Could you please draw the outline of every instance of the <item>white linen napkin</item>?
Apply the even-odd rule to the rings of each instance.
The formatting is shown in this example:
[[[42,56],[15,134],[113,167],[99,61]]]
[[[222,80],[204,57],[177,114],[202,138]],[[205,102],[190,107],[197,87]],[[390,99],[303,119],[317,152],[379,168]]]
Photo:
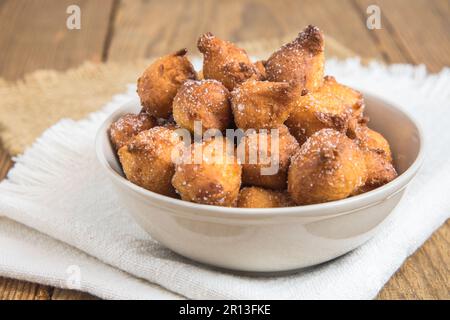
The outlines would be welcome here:
[[[0,221],[0,275],[11,278],[35,282],[58,287],[88,292],[104,299],[178,299],[182,297],[155,285],[130,275],[118,269],[105,264],[81,251],[14,221],[3,217]]]
[[[188,298],[201,299],[369,299],[374,297],[389,278],[409,255],[427,239],[450,215],[450,163],[447,158],[450,154],[450,123],[448,115],[450,104],[450,69],[445,68],[439,74],[428,75],[424,66],[395,65],[385,66],[374,62],[365,68],[357,59],[343,61],[327,61],[327,74],[334,75],[338,81],[400,105],[423,124],[426,137],[426,159],[423,167],[400,203],[374,238],[356,250],[336,260],[286,276],[252,277],[216,270],[180,257],[155,241],[138,226],[118,200],[108,179],[95,159],[94,138],[98,127],[108,114],[135,95],[134,86],[126,94],[118,96],[102,110],[81,121],[63,120],[47,130],[25,153],[15,159],[16,164],[8,175],[8,179],[0,183],[0,214],[60,241],[57,241],[5,219],[0,219],[0,274],[61,286],[68,275],[61,273],[61,268],[68,265],[80,265],[82,289],[106,298],[139,298],[172,297],[170,293],[151,283]],[[46,272],[37,266],[30,266],[34,253]]]

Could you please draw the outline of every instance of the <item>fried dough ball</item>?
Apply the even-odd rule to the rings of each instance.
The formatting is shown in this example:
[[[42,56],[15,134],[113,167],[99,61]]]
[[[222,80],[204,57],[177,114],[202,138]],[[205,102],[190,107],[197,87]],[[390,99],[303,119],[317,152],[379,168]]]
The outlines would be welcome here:
[[[143,73],[137,82],[137,91],[142,105],[146,112],[158,118],[167,118],[172,112],[172,102],[180,86],[188,79],[196,79],[196,73],[192,65],[186,56],[187,50],[183,49],[172,54],[161,57],[151,64]]]
[[[228,90],[232,91],[235,87],[237,85],[248,79],[261,79],[260,69],[260,65],[256,66],[251,62],[246,52],[232,43],[218,38],[211,33],[204,33],[199,39],[197,45],[200,52],[204,55],[203,66],[203,75],[205,79],[215,79],[223,83]]]
[[[265,64],[267,80],[276,82],[285,81],[295,81],[298,85],[299,92],[306,90],[313,91],[320,87],[323,81],[324,69],[324,41],[322,32],[316,27],[309,25],[298,36],[295,40],[283,46],[271,55]]]
[[[291,132],[301,144],[314,133],[325,128],[331,128],[344,133],[348,127],[350,122],[361,117],[364,107],[364,101],[361,93],[346,86],[340,84],[331,76],[325,76],[323,85],[317,90],[302,96],[298,96],[293,103],[292,113],[286,123]]]
[[[241,167],[237,162],[234,152],[234,146],[232,142],[222,137],[215,137],[201,143],[196,143],[192,144],[187,153],[192,158],[189,160],[184,159],[181,163],[177,164],[172,183],[183,200],[204,204],[223,206],[235,206],[236,204],[241,182]],[[200,161],[194,161],[196,158],[196,153],[200,155]],[[201,150],[197,149],[201,146]]]
[[[371,129],[363,122],[363,125],[358,125],[353,135],[361,148],[373,151],[383,155],[389,162],[392,162],[392,155],[389,143],[381,134]]]
[[[273,140],[270,131],[254,132],[244,136],[240,143],[244,147],[245,159],[242,164],[242,181],[244,185],[258,186],[273,189],[286,189],[287,179],[287,173],[290,162],[291,156],[299,149],[299,145],[295,138],[290,134],[286,126],[283,125],[278,128],[278,136]],[[257,162],[253,164],[250,162]]]
[[[358,194],[363,193],[379,187],[391,181],[397,177],[397,173],[392,162],[392,156],[389,144],[385,138],[379,133],[369,128],[365,125],[359,125],[355,133],[356,141],[364,153],[368,174],[368,175],[365,185],[355,192]]]
[[[266,62],[262,60],[258,60],[260,61],[256,61],[255,64],[254,64],[258,71],[260,75],[260,79],[258,80],[266,80],[267,78],[267,76],[265,68],[265,64]]]
[[[137,114],[133,114],[129,113],[122,116],[110,126],[109,131],[110,139],[116,151],[128,143],[129,140],[140,132],[146,130],[150,129],[156,125],[156,119],[144,112]]]
[[[148,130],[141,132],[130,140],[128,144],[119,149],[118,153],[121,164],[125,174],[128,180],[144,188],[157,193],[173,197],[177,197],[171,182],[172,177],[175,171],[175,166],[172,160],[172,154],[175,148],[181,150],[183,143],[173,129],[158,126]]]
[[[201,70],[197,72],[197,79],[200,80],[205,80],[203,74],[203,70]]]
[[[324,129],[315,133],[304,143],[296,154],[292,158],[288,173],[288,190],[291,197],[298,205],[302,205],[326,202],[345,198],[353,194],[359,188],[365,184],[367,176],[367,171],[364,154],[354,141],[343,134],[332,129]]]
[[[237,206],[241,208],[266,208],[287,207],[295,205],[286,192],[277,191],[256,187],[246,187],[241,190],[239,194]]]
[[[293,91],[296,85],[284,82],[275,82],[248,80],[236,88],[231,94],[231,102],[235,122],[238,128],[245,129],[267,129],[276,128],[283,124],[288,118],[293,106],[292,102],[295,97]]]
[[[376,151],[364,151],[365,160],[368,172],[368,176],[366,182],[356,193],[357,194],[363,193],[377,188],[393,180],[397,177],[397,173],[392,163],[388,161],[384,155],[379,153]]]
[[[174,99],[173,104],[173,115],[177,124],[182,127],[194,132],[194,121],[201,121],[202,130],[215,129],[223,131],[230,126],[233,120],[229,99],[230,95],[229,91],[219,82],[215,80],[204,80],[200,81],[188,80],[182,85]]]

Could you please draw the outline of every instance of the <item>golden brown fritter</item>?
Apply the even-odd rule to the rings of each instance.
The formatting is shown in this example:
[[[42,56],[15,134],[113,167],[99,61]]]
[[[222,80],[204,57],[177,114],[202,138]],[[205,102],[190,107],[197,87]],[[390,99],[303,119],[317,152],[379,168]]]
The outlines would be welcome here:
[[[387,140],[379,133],[371,129],[364,123],[361,125],[357,125],[354,135],[355,139],[359,146],[363,149],[371,150],[383,155],[390,162],[392,162],[392,156],[390,146]]]
[[[175,174],[172,179],[172,183],[183,200],[204,204],[223,206],[235,206],[236,204],[241,182],[241,167],[237,162],[233,143],[222,137],[217,137],[200,143],[195,143],[191,145],[187,154],[191,156],[191,162],[184,159],[182,163],[177,164]],[[196,162],[196,152],[200,152],[200,161]]]
[[[146,69],[138,80],[138,92],[143,109],[139,115],[126,114],[110,126],[109,133],[111,142],[116,149],[126,177],[132,182],[154,192],[203,204],[249,208],[278,207],[319,203],[341,199],[374,189],[394,179],[397,175],[393,163],[390,146],[383,136],[367,127],[367,119],[363,117],[364,101],[360,92],[340,84],[331,76],[324,77],[324,40],[322,32],[316,27],[309,25],[294,40],[284,45],[266,60],[252,62],[244,50],[209,33],[202,35],[196,44],[204,57],[202,70],[197,74],[186,56],[186,49],[159,58]],[[222,131],[236,128],[248,131],[237,147],[239,159],[233,141],[218,136],[210,138],[212,128]],[[182,138],[190,138],[197,125],[199,121],[202,131],[208,131],[201,141],[186,147]],[[273,135],[271,130],[278,130],[279,136]],[[246,187],[240,191],[241,181]]]
[[[288,82],[293,81],[297,83],[298,87],[298,92],[306,91],[313,91],[320,87],[323,81],[324,69],[324,41],[322,32],[316,27],[309,25],[298,36],[295,40],[283,46],[269,57],[265,64],[266,75],[268,80],[276,82],[284,81]]]
[[[284,82],[275,82],[248,80],[236,88],[231,94],[232,96],[231,101],[234,118],[237,127],[243,129],[267,129],[276,128],[283,124],[289,116],[293,106],[292,102],[295,97],[294,91],[295,85]]]
[[[197,79],[200,80],[205,80],[204,76],[203,75],[203,70],[201,70],[197,72]]]
[[[144,112],[137,114],[138,115],[129,113],[122,116],[110,126],[109,131],[110,139],[116,151],[128,143],[129,140],[140,132],[146,130],[150,129],[156,125],[156,119]]]
[[[365,150],[364,153],[368,176],[365,184],[357,193],[361,193],[369,191],[379,187],[393,180],[397,177],[397,173],[393,165],[384,155],[379,153],[376,151]]]
[[[217,129],[222,131],[229,127],[233,120],[229,98],[230,98],[230,93],[221,83],[215,80],[206,80],[198,81],[188,80],[182,85],[174,99],[173,106],[173,116],[178,125],[191,131],[194,132],[194,121],[200,121],[202,129],[205,131],[209,129]]]
[[[278,128],[278,134],[273,140],[270,130],[251,133],[247,134],[240,142],[239,152],[245,152],[245,159],[242,164],[242,184],[280,190],[286,189],[287,181],[287,173],[290,162],[291,156],[299,149],[299,145],[295,138],[290,134],[286,126],[283,125]]]
[[[323,85],[317,90],[302,96],[298,96],[293,103],[292,111],[286,123],[290,131],[297,139],[301,145],[310,136],[314,133],[325,128],[332,128],[341,132],[346,132],[350,122],[361,117],[364,107],[364,101],[361,93],[338,83],[334,77],[326,76]]]
[[[183,144],[174,130],[167,128],[158,126],[141,132],[130,140],[128,144],[119,149],[118,153],[121,164],[127,179],[136,184],[144,188],[157,193],[169,196],[176,197],[176,194],[171,182],[172,177],[175,171],[175,166],[172,160],[172,153],[176,154],[176,150],[181,150]]]
[[[239,194],[237,206],[241,208],[269,208],[284,207],[295,206],[295,204],[290,198],[286,191],[275,191],[257,187],[246,187],[241,190]]]
[[[151,64],[144,72],[137,82],[137,91],[143,107],[149,114],[159,118],[167,118],[172,112],[172,102],[180,86],[188,79],[196,79],[196,74],[194,68],[186,56],[186,49],[182,49],[175,53],[161,57]]]
[[[367,171],[364,154],[353,140],[341,133],[332,129],[322,129],[314,134],[304,143],[296,154],[292,158],[288,173],[288,191],[293,200],[299,205],[319,203],[342,199],[351,195],[359,188],[365,184],[367,177]]]
[[[363,193],[379,187],[391,181],[397,177],[397,173],[393,165],[391,152],[389,144],[385,138],[379,133],[369,128],[365,124],[361,125],[358,125],[354,134],[356,143],[360,146],[364,153],[368,174],[368,175],[365,185],[355,192],[358,194]]]
[[[259,78],[259,80],[266,80],[267,78],[267,76],[265,68],[265,64],[266,62],[262,60],[258,60],[260,61],[256,61],[255,64],[254,64],[258,71],[260,75]]]
[[[261,79],[260,66],[256,66],[252,63],[244,50],[236,46],[232,43],[218,38],[210,33],[204,33],[199,39],[197,45],[198,49],[204,55],[203,66],[203,75],[205,79],[214,79],[223,83],[227,89],[231,91],[239,84],[249,79]]]

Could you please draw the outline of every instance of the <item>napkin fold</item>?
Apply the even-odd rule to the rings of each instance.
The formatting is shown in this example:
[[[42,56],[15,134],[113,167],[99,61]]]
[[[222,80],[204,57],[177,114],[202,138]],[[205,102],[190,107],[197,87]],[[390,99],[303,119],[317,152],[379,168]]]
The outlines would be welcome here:
[[[0,275],[11,278],[40,283],[52,286],[70,289],[84,291],[103,299],[178,299],[182,297],[158,286],[137,278],[118,269],[105,264],[81,251],[28,227],[3,217],[0,221]]]
[[[58,286],[67,286],[67,268],[72,266],[82,275],[78,282],[80,288],[104,298],[174,298],[182,296],[197,299],[372,299],[408,256],[422,244],[450,215],[450,199],[448,195],[450,184],[450,136],[448,114],[450,99],[450,69],[446,68],[437,74],[428,75],[424,66],[395,65],[389,66],[374,63],[363,67],[358,60],[350,59],[345,61],[329,60],[326,67],[327,73],[335,76],[338,81],[402,106],[422,124],[425,134],[425,163],[398,206],[385,222],[376,236],[361,247],[336,260],[289,275],[266,277],[252,277],[216,270],[183,258],[167,249],[154,240],[137,225],[116,197],[114,189],[95,158],[94,139],[97,129],[108,114],[127,101],[135,97],[135,88],[131,85],[127,93],[117,96],[101,110],[80,121],[63,120],[50,128],[23,154],[15,159],[16,163],[0,186],[0,213],[7,218],[0,218],[0,274]]]

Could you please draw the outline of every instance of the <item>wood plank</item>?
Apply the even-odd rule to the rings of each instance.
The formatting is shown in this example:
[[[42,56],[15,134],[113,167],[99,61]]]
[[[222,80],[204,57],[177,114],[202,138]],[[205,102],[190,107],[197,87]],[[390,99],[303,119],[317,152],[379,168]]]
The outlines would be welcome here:
[[[108,29],[113,0],[92,1],[84,0],[48,0],[44,2],[37,0],[7,0],[1,2],[0,11],[0,48],[7,48],[7,50],[0,50],[0,76],[9,80],[18,79],[26,73],[37,69],[48,68],[63,70],[80,64],[86,60],[100,63],[102,59],[104,42]],[[67,7],[73,4],[78,5],[81,10],[81,30],[68,30],[66,26],[66,20],[68,16],[66,12]]]
[[[435,232],[431,238],[408,259],[389,281],[378,295],[377,299],[442,299],[446,300],[450,299],[450,286],[449,282],[450,276],[450,254],[449,250],[450,244],[450,219],[445,224]]]
[[[423,63],[433,72],[437,72],[444,66],[450,65],[450,18],[449,1],[409,0],[398,0],[394,1],[380,0],[357,0],[358,5],[362,8],[366,7],[370,4],[375,4],[380,7],[382,14],[382,24],[383,30],[379,30],[373,33],[379,38],[381,44],[386,37],[385,34],[388,33],[394,38],[398,46],[409,62],[419,64]]]
[[[384,59],[376,45],[368,35],[368,31],[365,24],[361,19],[360,14],[355,8],[352,0],[344,1],[336,1],[332,0],[316,1],[312,0],[302,1],[297,1],[293,0],[287,2],[284,11],[279,13],[279,19],[287,19],[290,25],[299,27],[306,24],[313,24],[318,26],[327,34],[331,36],[345,46],[364,58]],[[272,10],[277,11],[275,5]],[[297,19],[300,15],[301,19]]]
[[[34,283],[1,277],[0,278],[0,300],[49,300],[52,294],[53,289],[49,287]],[[0,181],[4,179],[6,175],[9,170],[13,165],[10,156],[3,150],[0,144]]]
[[[355,9],[358,13],[362,23],[366,27],[367,37],[371,38],[380,54],[382,55],[384,61],[388,63],[414,63],[413,59],[406,53],[402,49],[401,45],[397,43],[398,41],[392,32],[392,27],[388,21],[384,19],[383,10],[381,14],[382,29],[369,30],[366,26],[368,16],[367,11],[368,6],[373,4],[373,1],[355,0],[353,2]]]
[[[51,293],[52,289],[49,287],[34,283],[1,277],[0,278],[0,300],[50,300]]]
[[[444,19],[444,23],[447,28],[449,27],[450,23],[449,19],[450,13],[450,4],[449,0],[435,0],[431,2],[431,7],[433,11],[434,14],[441,17],[441,19]]]
[[[126,61],[132,59],[161,55],[185,47],[193,53],[197,53],[196,44],[199,35],[205,32],[210,31],[221,37],[234,41],[244,41],[262,39],[268,39],[298,32],[306,25],[311,23],[317,25],[335,39],[363,57],[383,58],[376,46],[368,35],[368,30],[362,21],[351,0],[339,1],[330,0],[320,1],[298,1],[294,0],[280,1],[263,0],[259,1],[212,1],[184,0],[180,1],[168,0],[164,1],[152,0],[141,2],[129,0],[122,0],[118,7],[114,27],[114,34],[109,51],[109,59],[116,61]]]
[[[428,51],[431,44],[420,43],[421,39],[428,33],[442,33],[442,27],[436,25],[435,20],[441,20],[440,15],[427,16],[431,6],[442,3],[428,1],[429,8],[424,7],[425,2],[415,1],[401,2],[397,1],[394,6],[396,10],[391,10],[392,2],[364,0],[355,0],[355,6],[364,13],[368,5],[375,4],[380,6],[382,14],[382,29],[368,31],[389,63],[401,62],[414,63],[425,62],[431,70],[436,71],[446,64],[445,60],[435,61]],[[437,230],[431,238],[414,254],[410,257],[389,281],[378,295],[378,299],[448,299],[450,290],[448,281],[449,277],[448,268],[449,263],[448,238],[450,227],[448,222]],[[409,43],[405,44],[405,37],[402,30],[412,30],[421,35],[409,39]],[[442,40],[434,39],[434,46],[440,53],[450,42],[447,37],[442,46],[437,44]],[[418,61],[416,52],[421,51],[416,47],[420,45],[422,50],[426,50],[426,61]],[[405,7],[414,7],[413,13],[409,12],[408,19],[402,19]],[[421,26],[424,20],[428,23],[429,19],[434,21],[429,24],[435,24],[428,30],[424,30]]]
[[[10,157],[7,152],[3,149],[2,148],[1,143],[0,146],[0,181],[4,179],[6,177],[7,173],[11,167],[12,167],[13,163]]]
[[[111,14],[113,7],[113,0],[92,1],[84,0],[47,0],[44,7],[42,1],[34,0],[8,0],[0,2],[0,47],[8,50],[0,50],[0,77],[10,80],[18,79],[28,72],[42,68],[51,68],[61,70],[76,66],[87,60],[95,62],[101,62],[104,55],[106,34],[109,30]],[[0,299],[50,299],[53,293],[53,289],[46,286],[28,282],[4,278],[0,278]],[[66,28],[67,6],[73,4],[79,5],[81,9],[81,29],[71,31]],[[4,178],[7,172],[13,164],[9,156],[0,146],[0,181]]]
[[[55,288],[51,297],[51,300],[98,300],[98,298],[87,293],[73,290],[69,290],[65,289]]]

